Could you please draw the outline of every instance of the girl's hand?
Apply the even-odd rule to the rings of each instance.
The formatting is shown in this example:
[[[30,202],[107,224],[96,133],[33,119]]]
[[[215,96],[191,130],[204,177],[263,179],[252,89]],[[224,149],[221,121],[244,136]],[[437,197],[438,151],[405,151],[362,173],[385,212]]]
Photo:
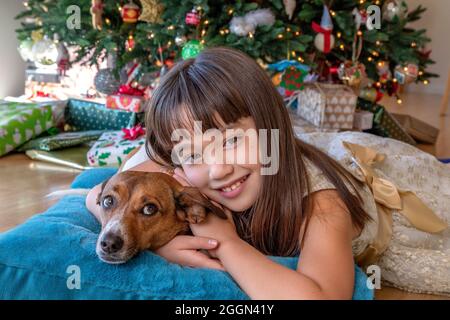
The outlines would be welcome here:
[[[209,250],[214,249],[218,246],[218,242],[211,238],[195,236],[181,235],[177,236],[168,243],[154,252],[171,262],[186,266],[204,268],[210,268],[212,269],[225,270],[219,260],[210,258],[204,253],[197,250]]]
[[[216,248],[212,248],[208,250],[211,256],[217,257],[217,250],[221,244],[222,245],[228,242],[240,241],[241,240],[236,230],[236,227],[232,218],[232,214],[230,210],[226,208],[223,208],[225,213],[227,216],[226,220],[220,218],[213,214],[208,214],[206,218],[202,223],[196,224],[189,224],[193,234],[197,236],[209,238],[213,238],[218,240],[219,244]]]

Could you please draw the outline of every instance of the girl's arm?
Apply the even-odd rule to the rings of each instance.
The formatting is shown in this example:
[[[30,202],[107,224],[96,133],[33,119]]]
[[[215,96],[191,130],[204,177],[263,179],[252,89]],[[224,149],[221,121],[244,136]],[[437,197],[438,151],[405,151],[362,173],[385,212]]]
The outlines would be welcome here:
[[[218,238],[220,245],[214,252],[217,256],[226,270],[252,299],[351,299],[354,285],[354,264],[351,244],[354,233],[350,216],[344,204],[335,190],[324,190],[313,193],[313,213],[305,237],[305,242],[296,271],[289,269],[274,262],[242,240],[232,237],[228,240]]]

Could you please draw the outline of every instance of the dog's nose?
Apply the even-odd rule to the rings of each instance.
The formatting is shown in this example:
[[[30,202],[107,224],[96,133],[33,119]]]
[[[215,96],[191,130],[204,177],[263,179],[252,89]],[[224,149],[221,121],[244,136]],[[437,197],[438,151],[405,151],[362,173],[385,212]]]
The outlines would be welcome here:
[[[102,249],[105,253],[109,254],[114,253],[118,251],[122,248],[124,243],[123,239],[119,236],[113,233],[109,232],[104,235],[100,243]]]

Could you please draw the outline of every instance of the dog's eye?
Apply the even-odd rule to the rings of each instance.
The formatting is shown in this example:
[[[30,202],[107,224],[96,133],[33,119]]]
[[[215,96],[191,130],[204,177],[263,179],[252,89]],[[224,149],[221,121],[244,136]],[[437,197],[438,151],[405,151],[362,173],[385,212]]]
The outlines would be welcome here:
[[[156,205],[152,204],[148,204],[143,207],[142,212],[145,215],[149,215],[149,216],[157,213],[158,211],[158,207]]]
[[[105,196],[102,201],[102,207],[106,209],[110,208],[112,207],[114,203],[114,199],[113,197],[108,195],[109,196]]]

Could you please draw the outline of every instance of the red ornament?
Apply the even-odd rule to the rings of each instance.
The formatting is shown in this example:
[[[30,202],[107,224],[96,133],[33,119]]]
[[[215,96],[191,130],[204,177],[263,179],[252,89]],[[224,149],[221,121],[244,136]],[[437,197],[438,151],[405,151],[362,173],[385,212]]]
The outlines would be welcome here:
[[[127,39],[125,43],[125,47],[127,51],[132,51],[134,49],[135,45],[135,41],[133,36],[131,34]]]
[[[187,25],[191,25],[196,26],[200,23],[200,15],[194,8],[191,12],[187,13],[185,20],[185,22]]]
[[[136,23],[138,20],[140,13],[140,8],[132,1],[131,1],[123,6],[121,11],[121,15],[123,22],[128,23]]]

